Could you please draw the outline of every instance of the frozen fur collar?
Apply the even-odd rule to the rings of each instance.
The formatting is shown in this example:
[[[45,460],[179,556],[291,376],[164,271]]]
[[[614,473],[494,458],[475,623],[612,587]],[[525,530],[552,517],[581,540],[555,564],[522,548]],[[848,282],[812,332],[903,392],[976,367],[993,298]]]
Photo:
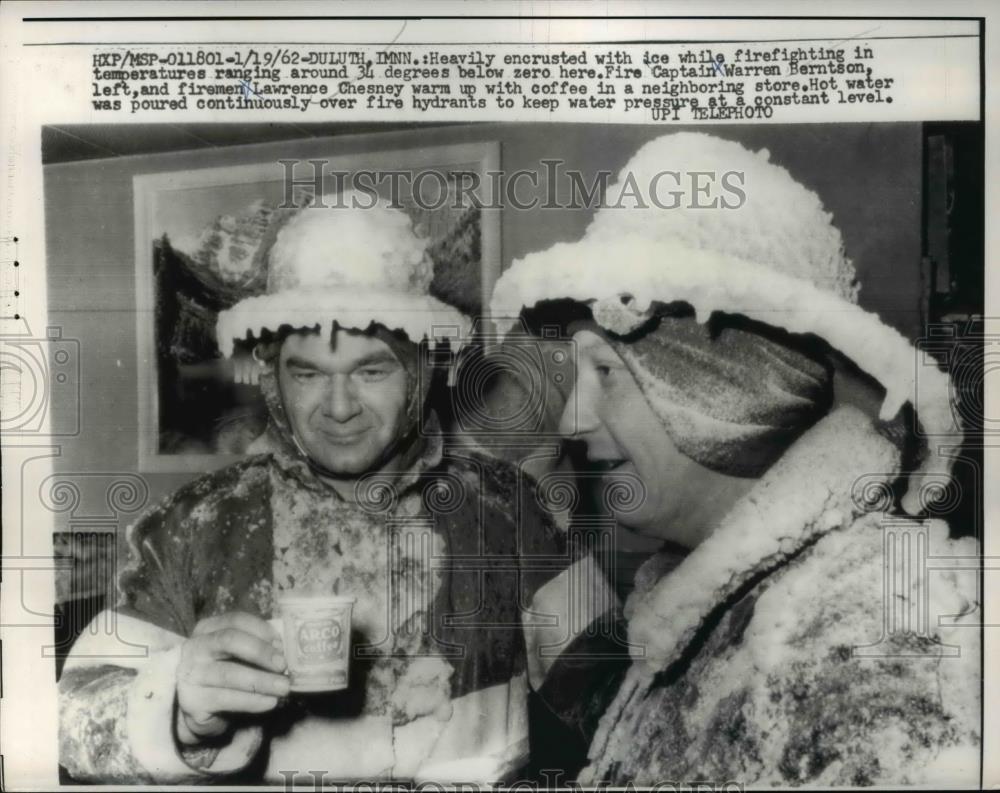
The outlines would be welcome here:
[[[625,607],[635,663],[629,677],[633,683],[668,666],[680,656],[711,612],[749,580],[784,561],[823,534],[848,526],[866,510],[860,490],[887,485],[899,474],[899,454],[894,446],[876,432],[871,419],[855,407],[845,406],[835,410],[806,432],[734,507],[715,532],[699,545],[678,567],[645,592],[635,591]]]

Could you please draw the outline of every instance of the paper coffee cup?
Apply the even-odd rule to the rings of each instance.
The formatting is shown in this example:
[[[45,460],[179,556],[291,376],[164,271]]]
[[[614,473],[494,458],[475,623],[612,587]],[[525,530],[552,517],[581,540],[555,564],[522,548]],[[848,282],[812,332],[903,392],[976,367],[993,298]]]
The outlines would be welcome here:
[[[488,791],[498,785],[502,785],[512,769],[506,767],[495,757],[487,756],[485,757],[470,757],[427,763],[420,767],[414,777],[414,782],[418,784],[468,784]]]
[[[315,692],[340,690],[348,687],[349,673],[351,624],[352,610],[355,598],[347,596],[327,595],[286,595],[278,598],[278,607],[281,618],[281,632],[292,692]]]

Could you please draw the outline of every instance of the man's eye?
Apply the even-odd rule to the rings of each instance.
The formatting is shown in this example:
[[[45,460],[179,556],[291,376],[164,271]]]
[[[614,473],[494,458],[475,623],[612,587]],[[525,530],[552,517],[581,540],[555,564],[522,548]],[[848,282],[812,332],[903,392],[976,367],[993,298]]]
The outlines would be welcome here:
[[[319,373],[312,371],[295,371],[291,373],[293,378],[296,382],[305,383],[313,382],[319,375]]]
[[[374,367],[366,367],[356,371],[356,373],[363,381],[370,382],[381,380],[388,376],[389,370],[384,368]]]
[[[601,379],[605,379],[611,375],[613,370],[611,366],[602,364],[595,365],[595,370]]]

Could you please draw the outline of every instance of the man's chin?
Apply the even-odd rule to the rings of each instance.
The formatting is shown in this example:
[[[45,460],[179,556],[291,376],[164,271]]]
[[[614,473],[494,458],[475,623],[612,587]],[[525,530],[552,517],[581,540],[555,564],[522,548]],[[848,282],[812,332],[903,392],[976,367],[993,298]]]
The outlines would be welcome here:
[[[369,444],[360,443],[356,445],[338,445],[333,449],[330,444],[324,444],[319,448],[306,446],[304,450],[315,468],[322,473],[331,477],[348,479],[357,478],[377,468],[381,457],[372,451]]]
[[[346,479],[356,479],[378,468],[378,460],[360,455],[356,457],[339,457],[335,459],[328,458],[320,461],[315,461],[325,474],[332,477]]]
[[[396,459],[398,452],[397,447],[391,443],[385,444],[382,438],[365,437],[355,444],[340,444],[322,443],[306,444],[304,450],[310,459],[315,470],[323,477],[333,480],[355,480],[380,471]]]

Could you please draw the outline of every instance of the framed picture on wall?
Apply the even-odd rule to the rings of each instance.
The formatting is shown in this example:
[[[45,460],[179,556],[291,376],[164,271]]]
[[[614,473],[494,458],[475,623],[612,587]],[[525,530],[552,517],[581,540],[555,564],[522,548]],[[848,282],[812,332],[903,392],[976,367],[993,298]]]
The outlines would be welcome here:
[[[365,184],[407,210],[418,232],[429,239],[428,252],[434,263],[435,285],[457,285],[467,304],[459,306],[473,316],[480,313],[500,272],[500,212],[469,184],[486,185],[488,172],[499,170],[500,146],[496,141],[308,157],[295,162],[274,160],[249,165],[138,175],[133,178],[135,218],[139,432],[138,441],[139,470],[154,472],[193,472],[213,469],[239,459],[266,427],[266,410],[256,386],[236,383],[231,363],[221,356],[214,331],[218,313],[246,297],[262,293],[267,283],[267,250],[282,216],[308,203],[316,161],[324,174],[346,174],[323,183],[324,193],[336,193],[360,171],[403,171],[408,178],[367,180]],[[410,175],[429,172],[434,178],[415,179]]]

